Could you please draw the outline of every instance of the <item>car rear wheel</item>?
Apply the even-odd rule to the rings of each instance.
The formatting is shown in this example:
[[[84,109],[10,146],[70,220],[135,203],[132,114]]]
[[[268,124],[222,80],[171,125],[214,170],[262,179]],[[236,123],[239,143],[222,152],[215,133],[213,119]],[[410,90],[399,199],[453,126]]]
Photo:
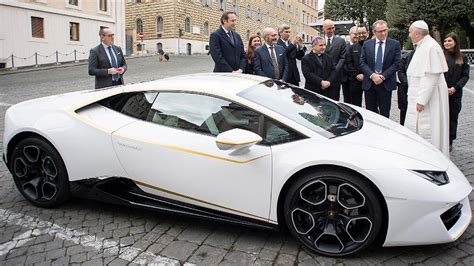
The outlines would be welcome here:
[[[10,163],[10,167],[14,181],[18,189],[24,197],[34,205],[47,208],[56,206],[66,201],[69,197],[69,182],[66,168],[59,154],[53,146],[42,139],[31,137],[20,141],[13,151]]]
[[[292,184],[286,196],[284,206],[285,221],[291,234],[307,247],[320,254],[330,256],[344,256],[353,254],[371,245],[377,237],[382,225],[382,211],[380,202],[370,185],[360,177],[350,173],[331,171],[323,171],[304,175]]]

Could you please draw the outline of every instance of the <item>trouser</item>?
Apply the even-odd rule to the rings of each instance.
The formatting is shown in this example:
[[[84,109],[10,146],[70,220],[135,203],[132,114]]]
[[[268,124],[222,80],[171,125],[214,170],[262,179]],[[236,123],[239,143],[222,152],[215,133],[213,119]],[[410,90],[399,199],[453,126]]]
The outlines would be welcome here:
[[[459,113],[460,113],[462,106],[462,97],[455,97],[449,96],[449,125],[450,145],[457,137],[457,130]]]
[[[377,113],[388,118],[390,114],[391,103],[392,91],[386,90],[383,85],[376,85],[374,84],[369,90],[365,91],[365,100],[366,108],[369,110]]]
[[[344,103],[348,103],[350,104],[352,103],[350,89],[350,81],[348,80],[349,81],[343,82],[341,83],[343,94],[343,99]]]
[[[362,97],[363,93],[362,86],[362,82],[361,82],[357,80],[352,80],[350,83],[350,89],[351,103],[360,107],[362,106]]]
[[[406,111],[408,110],[404,109],[400,109],[400,124],[403,125],[404,125],[406,116]]]

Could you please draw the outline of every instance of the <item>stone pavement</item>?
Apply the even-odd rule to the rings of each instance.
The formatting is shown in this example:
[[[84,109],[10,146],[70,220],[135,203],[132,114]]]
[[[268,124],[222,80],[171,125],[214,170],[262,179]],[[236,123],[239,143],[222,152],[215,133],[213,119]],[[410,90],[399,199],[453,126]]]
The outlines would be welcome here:
[[[117,265],[154,263],[175,265],[186,264],[211,265],[215,264],[234,265],[262,265],[279,264],[284,265],[345,264],[349,265],[386,264],[449,264],[474,264],[474,228],[472,224],[458,241],[450,244],[415,247],[374,248],[349,258],[329,258],[315,255],[301,247],[292,237],[282,232],[274,232],[243,227],[118,206],[76,198],[57,208],[51,209],[40,209],[26,202],[17,190],[5,165],[0,162],[0,265],[63,265],[67,264],[98,265],[106,264]],[[20,73],[0,76],[0,134],[3,135],[3,120],[6,109],[12,104],[38,97],[90,88],[93,86],[93,78],[87,75],[87,64],[70,67]],[[125,76],[126,82],[138,82],[180,74],[212,71],[212,62],[208,56],[196,57],[173,57],[170,62],[160,62],[154,57],[128,60],[129,70]],[[474,87],[474,82],[470,81],[464,94],[458,134],[452,154],[452,159],[473,185],[474,179]],[[391,117],[398,122],[398,112],[395,102]]]

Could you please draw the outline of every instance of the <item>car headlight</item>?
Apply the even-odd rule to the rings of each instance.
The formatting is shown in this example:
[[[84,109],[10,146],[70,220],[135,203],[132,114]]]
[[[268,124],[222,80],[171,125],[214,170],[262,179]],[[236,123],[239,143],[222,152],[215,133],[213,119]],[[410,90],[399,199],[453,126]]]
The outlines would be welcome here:
[[[415,170],[410,170],[410,171],[419,176],[439,186],[444,185],[449,183],[449,179],[447,173],[444,171],[433,171]]]

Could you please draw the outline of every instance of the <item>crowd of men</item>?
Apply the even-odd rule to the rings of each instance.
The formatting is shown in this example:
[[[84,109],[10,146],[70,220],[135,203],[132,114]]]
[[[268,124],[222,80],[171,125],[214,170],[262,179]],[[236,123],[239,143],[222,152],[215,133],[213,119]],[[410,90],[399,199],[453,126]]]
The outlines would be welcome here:
[[[398,89],[398,104],[401,111],[400,123],[423,137],[449,157],[452,141],[456,138],[457,118],[461,108],[460,99],[463,87],[469,78],[469,67],[466,60],[459,52],[459,39],[455,33],[445,40],[444,50],[429,34],[428,25],[423,21],[416,21],[409,27],[409,35],[416,49],[402,56],[400,42],[388,37],[388,23],[380,19],[372,25],[373,37],[369,39],[369,30],[364,26],[355,26],[349,30],[350,41],[346,42],[343,38],[335,36],[335,23],[326,19],[323,24],[323,34],[314,38],[311,43],[311,51],[308,52],[299,35],[290,40],[291,30],[288,25],[280,25],[278,31],[269,27],[262,30],[262,35],[251,35],[246,52],[241,37],[236,31],[237,17],[234,12],[224,12],[221,18],[221,26],[210,35],[210,54],[214,62],[214,72],[226,72],[252,74],[280,80],[300,86],[300,75],[296,60],[301,60],[301,70],[305,79],[304,88],[338,101],[342,87],[344,102],[362,107],[362,99],[364,94],[365,107],[369,110],[389,118],[393,91]],[[96,88],[106,87],[123,84],[123,74],[128,69],[121,48],[113,44],[114,34],[110,28],[101,28],[99,35],[102,43],[91,50],[89,60],[89,74],[96,76]],[[451,61],[449,69],[446,60]],[[445,79],[449,80],[449,89]]]

